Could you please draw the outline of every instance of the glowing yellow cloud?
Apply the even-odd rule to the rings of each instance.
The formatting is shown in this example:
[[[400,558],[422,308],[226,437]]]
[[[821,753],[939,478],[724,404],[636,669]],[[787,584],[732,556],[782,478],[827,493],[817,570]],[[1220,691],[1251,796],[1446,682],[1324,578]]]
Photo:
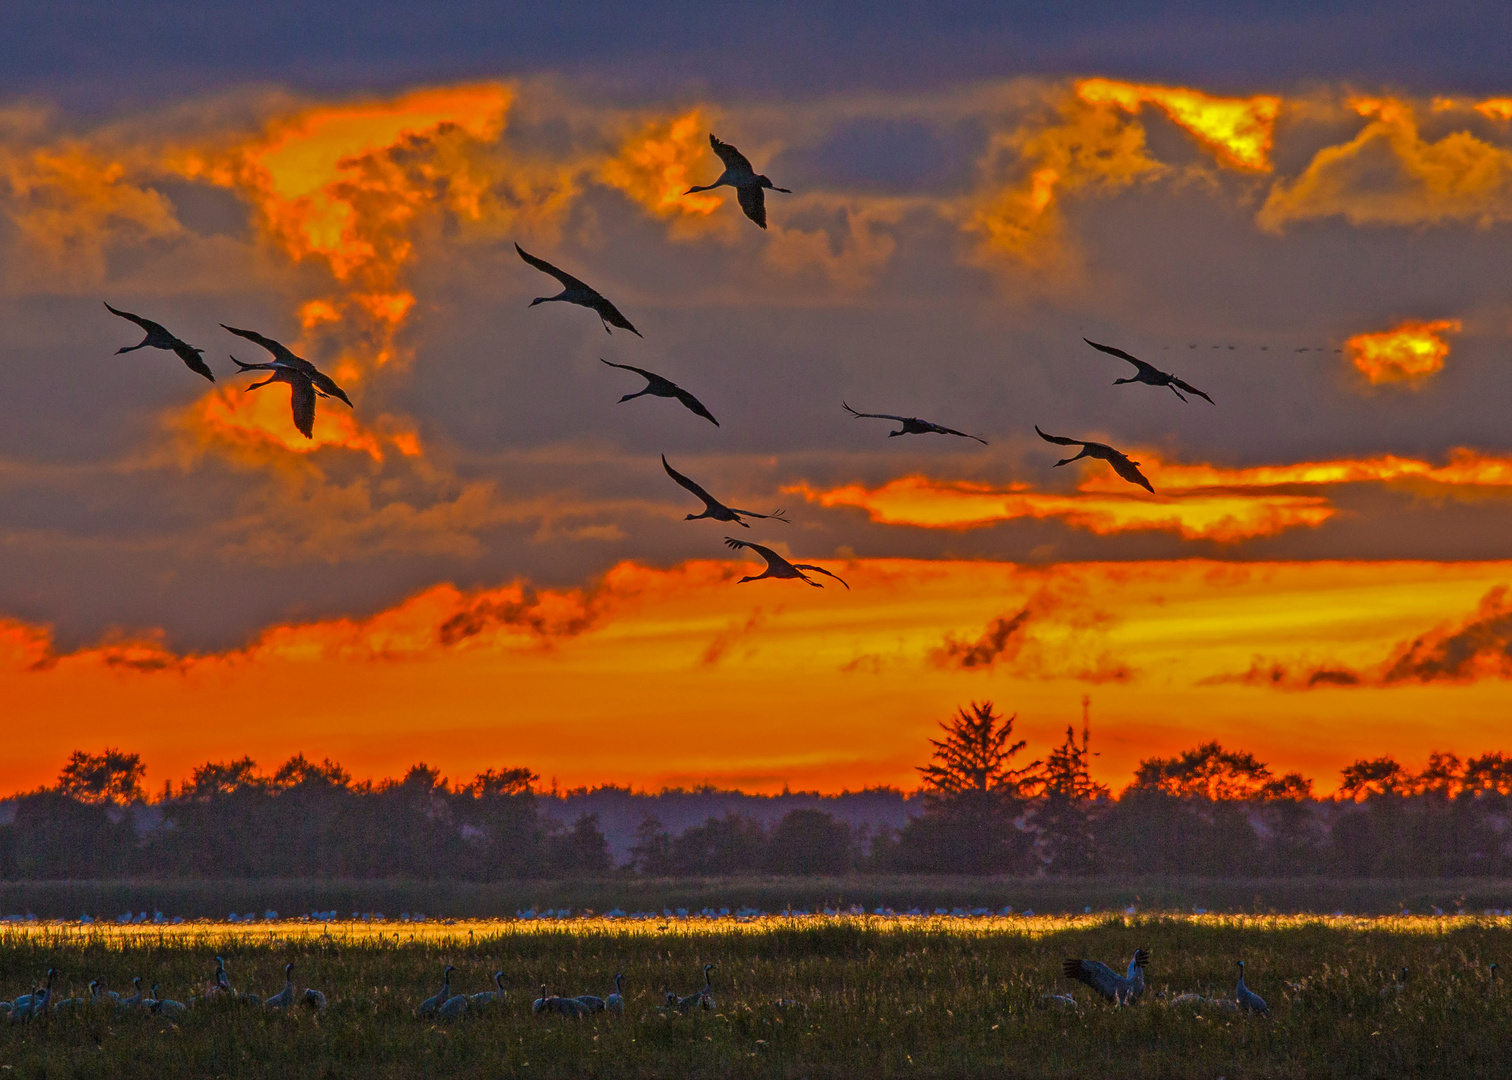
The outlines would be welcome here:
[[[783,489],[824,506],[859,506],[876,522],[932,528],[965,528],[1021,518],[1064,520],[1067,524],[1102,535],[1143,530],[1173,531],[1185,538],[1230,541],[1274,534],[1290,527],[1320,525],[1336,513],[1327,500],[1319,496],[1206,492],[1150,496],[1105,492],[1062,495],[995,489],[987,485],[932,480],[919,476],[902,477],[873,490],[852,484],[820,492],[805,484]]]
[[[1443,334],[1461,332],[1463,323],[1454,319],[1429,321],[1406,321],[1390,331],[1357,334],[1345,342],[1346,352],[1354,366],[1373,384],[1407,382],[1415,387],[1442,369],[1451,349]]]
[[[1100,78],[1080,80],[1076,85],[1076,95],[1091,106],[1111,105],[1131,114],[1137,113],[1142,105],[1152,103],[1228,167],[1249,171],[1269,171],[1275,124],[1281,105],[1281,99],[1263,94],[1247,98],[1219,98],[1190,88],[1128,83]]]
[[[1030,263],[1053,263],[1062,257],[1059,241],[1062,224],[1059,203],[1065,195],[1088,191],[1115,191],[1162,172],[1164,167],[1147,154],[1143,127],[1116,109],[1090,104],[1073,94],[1059,103],[1053,120],[1028,124],[1010,133],[995,135],[982,166],[988,182],[967,217],[964,228],[979,235],[986,252]]]
[[[652,214],[666,218],[705,218],[720,207],[724,200],[715,192],[684,194],[695,182],[691,177],[707,172],[712,155],[709,142],[709,121],[703,110],[696,108],[681,116],[648,122],[639,133],[626,141],[615,156],[604,163],[601,170],[602,180],[621,191]]]
[[[1370,122],[1351,142],[1319,149],[1303,173],[1291,182],[1277,181],[1256,219],[1262,227],[1276,232],[1295,221],[1341,216],[1355,225],[1412,225],[1458,221],[1486,225],[1512,218],[1512,151],[1486,142],[1466,131],[1451,133],[1432,143],[1421,138],[1412,104],[1397,99],[1360,97],[1350,100],[1352,109]]]

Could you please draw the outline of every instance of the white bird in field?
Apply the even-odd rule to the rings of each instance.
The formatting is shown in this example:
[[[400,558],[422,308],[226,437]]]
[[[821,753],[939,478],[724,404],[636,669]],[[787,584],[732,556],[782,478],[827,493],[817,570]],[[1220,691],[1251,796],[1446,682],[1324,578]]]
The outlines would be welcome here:
[[[1063,972],[1066,977],[1079,981],[1090,987],[1106,999],[1117,1004],[1130,1004],[1144,992],[1144,970],[1149,958],[1148,950],[1138,949],[1130,963],[1127,975],[1120,975],[1102,962],[1084,959],[1066,959],[1063,964]]]
[[[434,1016],[442,1005],[452,997],[450,990],[450,976],[454,969],[452,965],[447,965],[444,970],[442,987],[438,993],[422,1002],[417,1008],[417,1014],[422,1017]]]
[[[138,345],[117,349],[117,355],[148,347],[172,351],[182,360],[189,369],[214,382],[214,375],[202,358],[203,349],[191,346],[171,333],[161,324],[126,311],[115,309],[106,302],[107,309],[116,315],[134,322],[146,332],[146,337]]]
[[[450,997],[436,1010],[437,1018],[445,1021],[454,1022],[466,1012],[469,1002],[467,995],[458,994]]]
[[[119,1004],[121,999],[118,993],[104,989],[103,983],[99,980],[93,980],[89,985],[91,999],[96,1003],[103,1003],[107,1002],[113,1005]]]
[[[555,296],[539,297],[532,300],[530,307],[546,302],[561,301],[589,308],[599,315],[607,333],[611,333],[610,325],[619,327],[637,335],[642,336],[623,314],[605,297],[595,289],[546,261],[526,252],[516,242],[515,247],[522,260],[533,267],[557,279],[563,286],[563,291]]]
[[[724,165],[724,170],[713,184],[691,187],[684,195],[715,189],[721,186],[733,186],[736,190],[739,203],[746,216],[764,230],[768,227],[764,200],[764,188],[791,194],[789,189],[777,187],[764,175],[756,174],[748,159],[734,146],[722,141],[710,133],[711,146]]]
[[[295,998],[292,980],[293,963],[287,963],[285,969],[286,980],[283,990],[279,993],[264,1000],[263,1005],[267,1007],[288,1010],[294,1003]]]
[[[135,1010],[141,1007],[146,999],[142,987],[142,981],[141,976],[133,977],[133,985],[136,991],[133,996],[119,999],[117,1003],[118,1012]]]
[[[52,984],[57,973],[56,969],[48,968],[45,985],[33,989],[32,993],[17,997],[11,1006],[10,1018],[15,1021],[26,1021],[44,1013],[52,996]]]
[[[792,579],[799,579],[814,587],[823,587],[821,583],[814,581],[806,576],[802,571],[806,570],[819,573],[838,581],[849,590],[848,584],[837,575],[816,565],[792,563],[768,547],[730,537],[725,537],[726,545],[735,550],[748,547],[766,560],[768,566],[761,574],[740,578],[738,584],[767,578]]]
[[[305,1007],[317,1013],[322,1012],[327,1006],[326,996],[319,990],[312,988],[305,988],[301,999]]]
[[[624,1000],[622,994],[623,974],[616,974],[614,981],[615,990],[606,998],[606,1008],[610,1011],[624,1013]]]
[[[502,985],[503,970],[495,972],[493,978],[495,989],[490,991],[485,991],[473,994],[469,998],[471,1007],[475,1009],[488,1005],[502,1002],[505,997],[505,991]]]
[[[187,1013],[188,1009],[186,1005],[175,1000],[159,998],[158,993],[159,989],[158,984],[154,984],[152,990],[153,1001],[149,1010],[156,1015],[162,1015],[170,1017],[181,1017]]]
[[[1244,1011],[1256,1013],[1262,1015],[1268,1015],[1269,1008],[1265,1000],[1248,988],[1244,982],[1245,961],[1238,960],[1239,976],[1236,988],[1236,999],[1240,1008]]]
[[[614,363],[600,358],[606,365],[635,372],[648,380],[645,389],[620,397],[619,404],[641,396],[648,395],[676,399],[689,410],[719,426],[719,422],[712,414],[695,396],[659,374],[631,365]]]
[[[671,467],[663,454],[661,458],[666,473],[678,484],[706,503],[703,513],[686,515],[685,520],[697,520],[707,518],[719,521],[732,522],[747,528],[751,527],[740,517],[745,516],[754,518],[778,520],[788,522],[781,508],[770,515],[728,507],[713,497],[696,482]]]
[[[1040,1008],[1047,1008],[1053,1006],[1064,1008],[1079,1009],[1079,1004],[1071,994],[1059,994],[1047,993],[1040,996]]]
[[[692,994],[681,998],[669,991],[668,998],[668,1004],[676,1007],[681,1013],[685,1014],[695,1008],[701,1008],[707,1010],[713,1010],[715,1006],[712,997],[712,988],[711,973],[716,965],[709,963],[704,966],[705,983],[704,987]]]
[[[902,425],[900,430],[889,432],[889,437],[917,434],[935,433],[972,439],[985,445],[989,445],[984,438],[953,429],[916,417],[887,414],[873,414],[856,411],[846,403],[842,402],[844,408],[856,418],[880,418],[898,422]]]

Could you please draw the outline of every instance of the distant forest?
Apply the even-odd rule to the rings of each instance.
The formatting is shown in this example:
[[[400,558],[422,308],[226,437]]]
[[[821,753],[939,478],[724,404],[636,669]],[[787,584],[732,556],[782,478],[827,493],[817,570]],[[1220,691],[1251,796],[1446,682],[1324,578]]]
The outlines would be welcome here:
[[[203,764],[183,783],[149,798],[139,754],[75,751],[53,785],[0,800],[0,879],[199,878],[395,878],[478,881],[631,875],[647,877],[872,873],[1393,877],[1512,876],[1512,759],[1498,752],[1467,760],[1437,752],[1418,773],[1388,757],[1357,761],[1343,770],[1335,796],[1315,798],[1311,781],[1295,773],[1279,776],[1251,754],[1208,742],[1172,758],[1146,758],[1118,794],[1090,779],[1088,734],[1067,729],[1064,741],[1041,760],[1019,762],[1027,747],[990,703],[974,703],[943,723],[917,792],[880,787],[834,795],[789,792],[768,796],[701,788],[642,793],[611,786],[562,792],[540,790],[538,775],[525,768],[492,769],[454,785],[422,763],[397,780],[355,782],[338,764],[296,756],[268,774],[249,758]]]

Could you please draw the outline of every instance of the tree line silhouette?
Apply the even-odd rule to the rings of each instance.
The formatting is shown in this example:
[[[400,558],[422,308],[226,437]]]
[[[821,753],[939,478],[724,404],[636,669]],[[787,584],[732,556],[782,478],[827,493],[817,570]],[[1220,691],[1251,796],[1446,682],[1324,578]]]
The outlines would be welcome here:
[[[1512,759],[1499,752],[1468,759],[1436,752],[1418,773],[1388,757],[1357,761],[1343,770],[1336,795],[1320,799],[1299,773],[1277,775],[1254,755],[1207,742],[1171,758],[1146,758],[1118,796],[1090,777],[1089,735],[1072,731],[1042,760],[1016,764],[1027,743],[1013,739],[1014,720],[976,702],[944,722],[929,764],[919,767],[922,800],[904,824],[852,824],[817,806],[798,806],[769,824],[731,810],[673,834],[651,813],[644,814],[624,860],[617,865],[596,813],[562,824],[551,815],[537,775],[526,768],[491,769],[452,785],[423,763],[398,780],[356,781],[336,763],[295,756],[268,775],[249,758],[206,764],[149,799],[139,754],[74,752],[54,783],[0,802],[0,879],[335,877],[494,880],[635,874],[649,876],[850,873],[1407,877],[1502,876],[1512,873]],[[700,793],[675,790],[661,796],[696,800]]]

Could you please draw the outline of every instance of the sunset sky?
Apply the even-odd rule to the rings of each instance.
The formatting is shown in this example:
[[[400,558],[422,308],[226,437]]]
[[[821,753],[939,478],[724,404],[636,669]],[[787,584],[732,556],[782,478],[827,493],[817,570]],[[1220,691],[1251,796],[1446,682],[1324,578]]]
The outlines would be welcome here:
[[[609,5],[570,17],[516,4],[464,6],[421,20],[408,4],[203,6],[164,0],[136,10],[79,1],[0,14],[0,39],[22,44],[0,87],[0,793],[48,782],[73,748],[141,751],[153,788],[212,758],[334,757],[360,777],[389,777],[422,759],[458,780],[490,767],[526,765],[562,785],[712,783],[760,791],[914,784],[936,724],[967,701],[992,699],[1041,756],[1091,700],[1096,777],[1121,788],[1138,760],[1214,738],[1330,788],[1356,757],[1512,748],[1512,15],[1470,3],[1449,16],[1408,5],[1090,5],[1072,18],[1026,4],[882,5],[860,26],[839,6]],[[229,358],[267,359],[217,324],[260,329],[332,373],[356,405],[321,399],[312,440],[294,430],[284,385],[247,393]],[[683,196],[720,173],[709,132],[736,145],[791,195],[768,193],[768,231],[742,217],[730,188]],[[607,334],[587,309],[529,302],[558,286],[515,256],[514,242],[602,289],[645,335]],[[1125,449],[1155,487],[1151,494],[1039,440],[1033,427]],[[736,532],[847,580],[736,582],[762,563],[722,546]],[[740,527],[682,518],[702,507],[663,473],[659,454],[729,504],[792,518]],[[141,340],[103,301],[156,320],[204,351],[214,386]],[[1081,339],[1115,344],[1201,388],[1217,403],[1116,380],[1133,371]],[[719,427],[662,398],[617,402],[643,383],[599,359],[660,371],[700,397]],[[842,400],[863,411],[918,415],[988,440],[887,435],[896,425],[849,417]]]

